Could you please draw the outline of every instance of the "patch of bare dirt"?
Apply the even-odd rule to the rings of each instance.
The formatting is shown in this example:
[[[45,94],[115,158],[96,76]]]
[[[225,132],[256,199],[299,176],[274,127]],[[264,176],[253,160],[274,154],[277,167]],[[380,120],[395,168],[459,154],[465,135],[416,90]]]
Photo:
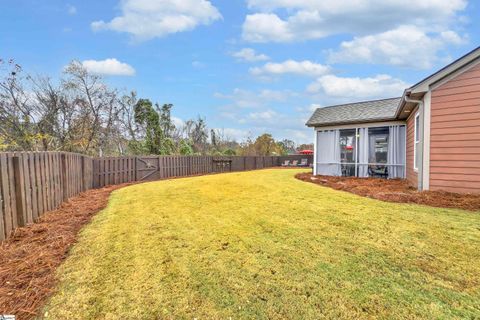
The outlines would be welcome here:
[[[115,190],[124,187],[129,184],[110,186],[99,189],[90,190],[68,200],[59,209],[47,213],[41,217],[37,223],[16,229],[12,235],[0,245],[0,314],[14,314],[19,320],[35,318],[37,314],[52,292],[56,283],[55,276],[55,271],[66,257],[69,250],[76,241],[77,235],[80,229],[91,220],[92,216],[106,206],[110,193]]]
[[[409,185],[406,180],[396,179],[362,178],[347,177],[315,176],[311,173],[298,173],[295,177],[300,180],[325,186],[338,190],[346,191],[358,195],[389,202],[422,204],[435,207],[454,208],[476,211],[480,210],[480,196],[472,194],[463,194],[439,191],[419,191],[415,188]]]

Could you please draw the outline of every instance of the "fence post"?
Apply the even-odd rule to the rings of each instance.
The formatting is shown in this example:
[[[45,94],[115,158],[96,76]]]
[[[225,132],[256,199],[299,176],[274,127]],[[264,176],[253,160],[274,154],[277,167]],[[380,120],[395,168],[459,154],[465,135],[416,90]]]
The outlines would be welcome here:
[[[137,156],[135,156],[133,160],[134,160],[134,166],[133,164],[134,172],[134,180],[136,183],[137,179]]]
[[[85,179],[86,181],[85,168],[85,156],[82,155],[81,158],[81,175],[82,191],[86,191],[86,184]]]
[[[18,226],[24,226],[26,222],[26,218],[25,215],[26,211],[24,205],[25,207],[25,202],[23,190],[24,188],[24,181],[21,169],[20,156],[15,155],[12,157],[14,178],[15,196],[16,208],[17,222]]]
[[[68,188],[67,175],[66,160],[66,156],[63,152],[61,155],[61,174],[62,180],[63,200],[65,201],[68,197]]]

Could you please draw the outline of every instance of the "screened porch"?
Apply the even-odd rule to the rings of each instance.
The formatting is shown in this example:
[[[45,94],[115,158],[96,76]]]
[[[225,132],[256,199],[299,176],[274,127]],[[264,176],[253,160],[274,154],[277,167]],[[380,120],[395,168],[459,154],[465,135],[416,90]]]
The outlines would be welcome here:
[[[338,176],[365,177],[392,178],[405,178],[406,130],[404,125],[391,125],[393,126],[363,127],[317,131],[316,152],[316,174]]]

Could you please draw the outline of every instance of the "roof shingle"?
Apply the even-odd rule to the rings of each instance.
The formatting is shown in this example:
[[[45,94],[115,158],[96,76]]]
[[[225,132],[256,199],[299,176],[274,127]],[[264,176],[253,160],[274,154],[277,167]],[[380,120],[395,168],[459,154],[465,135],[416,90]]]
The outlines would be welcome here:
[[[367,122],[393,120],[395,120],[396,113],[401,97],[395,98],[369,101],[325,107],[316,109],[316,110],[306,124],[308,126],[321,126],[343,124]]]

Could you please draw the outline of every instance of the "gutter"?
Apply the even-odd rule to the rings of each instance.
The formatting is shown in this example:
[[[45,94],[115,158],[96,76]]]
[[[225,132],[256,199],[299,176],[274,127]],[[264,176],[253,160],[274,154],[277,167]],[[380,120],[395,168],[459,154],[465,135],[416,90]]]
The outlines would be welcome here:
[[[406,94],[404,97],[405,102],[414,103],[420,104],[419,109],[421,105],[423,108],[423,100],[418,100],[409,98]],[[409,91],[408,93],[410,93]]]
[[[366,124],[380,122],[387,122],[400,121],[404,121],[402,120],[397,120],[397,119],[396,115],[395,117],[391,118],[366,119],[364,120],[340,122],[324,123],[320,123],[306,124],[307,127],[316,128],[329,127],[336,126],[351,125]]]

